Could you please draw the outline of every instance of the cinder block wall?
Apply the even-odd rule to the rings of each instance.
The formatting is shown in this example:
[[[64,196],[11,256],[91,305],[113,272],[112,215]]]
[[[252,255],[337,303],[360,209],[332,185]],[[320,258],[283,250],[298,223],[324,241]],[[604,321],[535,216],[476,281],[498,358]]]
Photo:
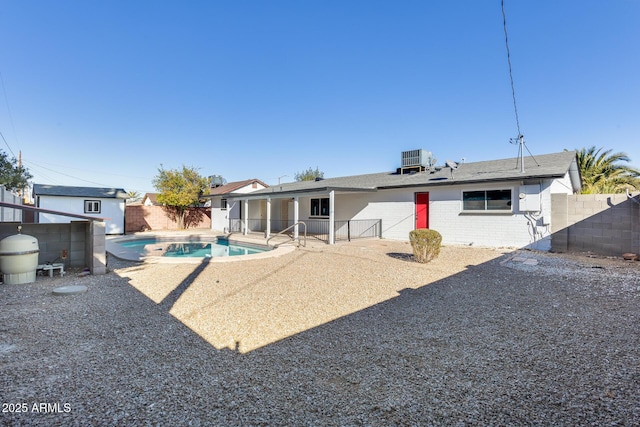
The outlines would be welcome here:
[[[22,234],[30,235],[38,239],[39,253],[38,263],[43,264],[50,262],[63,262],[62,257],[63,249],[67,254],[67,258],[64,262],[66,267],[77,267],[82,268],[86,266],[85,261],[85,231],[88,226],[89,222],[73,222],[66,224],[22,224]],[[16,234],[19,223],[0,223],[0,239]]]
[[[85,247],[84,251],[85,257],[85,264],[90,270],[93,275],[101,274],[105,274],[107,271],[106,246],[105,231],[105,223],[103,222],[92,221],[86,228],[85,237]]]
[[[610,256],[619,256],[624,252],[640,253],[640,205],[636,202],[639,198],[637,193],[632,201],[625,194],[593,195],[574,195],[552,194],[552,235],[551,250],[558,252],[592,252],[598,254]]]
[[[125,208],[125,233],[137,232],[145,230],[177,230],[177,222],[171,220],[161,206],[127,205]],[[203,214],[200,221],[196,224],[189,224],[189,228],[202,228],[211,229],[211,208],[193,208],[193,211],[199,210]]]

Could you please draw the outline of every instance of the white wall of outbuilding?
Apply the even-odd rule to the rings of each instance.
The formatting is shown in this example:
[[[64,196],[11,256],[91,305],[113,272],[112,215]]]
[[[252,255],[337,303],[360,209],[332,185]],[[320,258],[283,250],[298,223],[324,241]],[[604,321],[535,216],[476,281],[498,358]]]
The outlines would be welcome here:
[[[37,196],[39,200],[38,207],[45,209],[100,218],[109,218],[105,222],[105,234],[125,234],[125,199],[105,198],[79,197],[55,196]],[[69,223],[77,219],[71,217],[58,215],[47,213],[38,213],[39,223]],[[101,211],[98,213],[85,213],[85,200],[99,200],[101,203]]]

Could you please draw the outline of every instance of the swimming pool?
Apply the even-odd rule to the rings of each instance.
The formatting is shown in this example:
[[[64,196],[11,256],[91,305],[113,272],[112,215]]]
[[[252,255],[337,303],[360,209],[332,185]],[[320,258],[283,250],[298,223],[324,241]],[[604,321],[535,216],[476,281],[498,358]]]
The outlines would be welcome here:
[[[144,238],[142,239],[125,240],[113,242],[120,246],[134,251],[141,256],[148,257],[199,258],[206,258],[229,257],[256,254],[266,252],[270,248],[234,242],[224,239],[219,238],[208,241],[174,238]]]

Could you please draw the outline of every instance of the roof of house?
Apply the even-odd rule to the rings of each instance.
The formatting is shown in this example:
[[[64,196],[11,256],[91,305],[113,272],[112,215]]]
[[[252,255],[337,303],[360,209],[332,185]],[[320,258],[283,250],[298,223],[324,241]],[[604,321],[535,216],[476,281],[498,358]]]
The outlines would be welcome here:
[[[146,199],[149,199],[152,205],[157,205],[159,204],[157,200],[158,193],[145,193],[140,202],[140,203],[144,203]]]
[[[549,178],[562,178],[569,172],[573,188],[577,191],[580,187],[580,177],[577,164],[575,151],[566,151],[558,153],[524,157],[525,173],[521,172],[519,159],[515,158],[459,164],[454,168],[447,166],[437,167],[424,172],[410,173],[388,172],[322,179],[314,181],[304,181],[283,184],[260,190],[247,194],[235,194],[232,196],[241,196],[251,198],[264,197],[270,194],[307,193],[330,191],[376,191],[382,189],[434,186],[493,182]]]
[[[241,181],[231,182],[211,189],[209,196],[223,195],[231,193],[239,189],[254,183],[258,183],[264,187],[268,187],[268,185],[258,179],[250,179]]]
[[[128,196],[124,189],[118,188],[79,187],[71,186],[63,186],[40,184],[34,184],[33,189],[33,194],[41,196],[55,196],[78,197],[105,198],[110,198],[127,199]]]

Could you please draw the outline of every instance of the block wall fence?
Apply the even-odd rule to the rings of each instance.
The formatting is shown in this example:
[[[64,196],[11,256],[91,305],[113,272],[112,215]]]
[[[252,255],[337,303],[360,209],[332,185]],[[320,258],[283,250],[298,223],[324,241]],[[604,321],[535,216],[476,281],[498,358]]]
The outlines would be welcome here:
[[[17,226],[22,225],[21,233],[35,237],[38,241],[39,250],[38,259],[38,264],[55,263],[64,263],[66,268],[89,268],[92,274],[106,274],[106,266],[105,226],[103,222],[93,221],[72,221],[71,223],[57,224],[40,224],[0,223],[0,239],[17,234]],[[63,251],[67,258],[63,260]]]
[[[127,205],[125,208],[125,232],[130,233],[153,230],[178,230],[177,223],[169,218],[162,206]],[[211,208],[193,208],[189,210],[186,222],[189,228],[202,228],[211,229]]]
[[[551,250],[557,252],[588,252],[608,256],[620,256],[624,253],[633,253],[640,254],[640,195],[636,192],[631,199],[624,194],[573,195],[557,194],[552,194],[552,225]]]

